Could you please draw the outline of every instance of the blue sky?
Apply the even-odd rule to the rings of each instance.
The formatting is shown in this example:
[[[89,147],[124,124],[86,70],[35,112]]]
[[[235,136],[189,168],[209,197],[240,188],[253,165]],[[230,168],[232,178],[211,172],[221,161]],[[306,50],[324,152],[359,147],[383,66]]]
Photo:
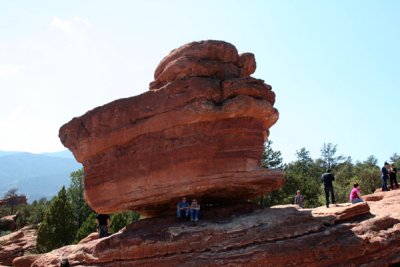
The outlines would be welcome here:
[[[73,117],[82,115],[86,111],[119,98],[133,96],[147,91],[158,62],[172,50],[188,42],[209,39],[225,40],[235,45],[240,52],[252,52],[256,55],[257,69],[254,77],[263,79],[272,86],[277,96],[276,107],[280,113],[280,119],[270,130],[274,148],[281,151],[286,162],[295,159],[295,151],[303,147],[309,150],[313,158],[320,157],[320,149],[324,142],[337,144],[339,153],[357,160],[364,160],[370,155],[375,155],[381,163],[396,152],[400,155],[399,134],[400,36],[400,2],[395,1],[166,1],[0,1],[0,150],[14,150],[36,152],[64,150],[58,138],[58,128]]]

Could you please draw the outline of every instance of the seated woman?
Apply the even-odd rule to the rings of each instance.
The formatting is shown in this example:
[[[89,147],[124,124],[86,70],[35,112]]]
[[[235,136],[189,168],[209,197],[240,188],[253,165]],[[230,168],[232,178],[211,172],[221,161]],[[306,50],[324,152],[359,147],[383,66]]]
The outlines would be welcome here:
[[[353,204],[361,202],[363,202],[360,192],[360,188],[358,184],[359,183],[357,183],[353,185],[353,188],[350,193],[350,202]]]
[[[200,210],[200,205],[198,204],[196,199],[193,199],[190,207],[190,213],[191,221],[198,221]]]

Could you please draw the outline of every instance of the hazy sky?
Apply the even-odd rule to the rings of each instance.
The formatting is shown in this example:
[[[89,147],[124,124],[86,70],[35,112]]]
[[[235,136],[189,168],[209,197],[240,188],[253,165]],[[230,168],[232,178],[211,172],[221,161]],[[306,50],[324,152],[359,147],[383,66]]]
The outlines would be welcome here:
[[[337,144],[339,153],[357,160],[364,160],[373,153],[381,163],[396,152],[400,154],[399,128],[400,92],[400,1],[310,1],[265,1],[214,1],[121,1],[82,0],[76,1],[0,1],[0,150],[51,152],[65,149],[58,139],[58,130],[61,125],[95,107],[122,97],[134,96],[147,91],[155,69],[160,60],[172,50],[188,42],[209,39],[225,40],[235,45],[240,52],[252,52],[256,55],[257,69],[254,77],[263,79],[272,86],[277,96],[275,107],[280,111],[280,119],[271,129],[270,139],[274,142],[273,148],[281,151],[286,162],[293,160],[296,151],[303,147],[309,150],[313,158],[320,157],[320,149],[325,141]]]

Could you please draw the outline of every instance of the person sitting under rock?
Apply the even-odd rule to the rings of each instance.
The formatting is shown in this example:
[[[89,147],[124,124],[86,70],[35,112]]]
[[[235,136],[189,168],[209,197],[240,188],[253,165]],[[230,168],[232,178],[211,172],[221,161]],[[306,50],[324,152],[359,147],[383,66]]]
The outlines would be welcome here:
[[[363,202],[360,192],[360,188],[357,182],[353,186],[353,188],[350,193],[350,201],[353,205],[354,204],[358,203]]]
[[[190,213],[191,221],[196,221],[194,222],[198,221],[200,212],[200,205],[198,204],[196,199],[193,199],[191,204],[190,207]]]
[[[177,206],[177,217],[179,221],[184,220],[188,220],[189,218],[189,206],[190,206],[188,202],[187,201],[186,197],[182,197],[182,198],[181,202],[180,200]]]
[[[304,198],[301,194],[300,190],[297,190],[296,195],[294,199],[294,204],[299,206],[300,208],[304,208],[304,203],[303,205],[304,199]]]
[[[96,217],[97,222],[98,226],[99,239],[100,238],[107,237],[108,235],[108,228],[110,224],[110,216],[106,214],[97,214]]]

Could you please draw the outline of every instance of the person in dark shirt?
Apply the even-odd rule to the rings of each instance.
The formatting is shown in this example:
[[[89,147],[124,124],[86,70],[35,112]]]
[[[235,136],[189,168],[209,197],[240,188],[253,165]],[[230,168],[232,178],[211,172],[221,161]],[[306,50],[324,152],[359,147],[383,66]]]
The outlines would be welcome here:
[[[397,167],[396,169],[393,163],[390,165],[389,176],[390,180],[391,190],[394,190],[394,183],[396,186],[396,188],[399,188],[397,180]]]
[[[189,215],[190,205],[187,201],[186,197],[182,197],[182,199],[177,205],[177,215],[178,221],[184,221],[189,219],[190,218]]]
[[[388,175],[388,171],[387,169],[389,165],[386,161],[384,164],[384,165],[381,170],[382,186],[382,191],[388,191],[387,184]]]
[[[110,222],[110,216],[106,214],[97,214],[96,217],[97,222],[98,226],[99,239],[100,238],[107,237],[108,235],[108,229]]]
[[[326,202],[326,207],[329,208],[329,194],[331,194],[332,205],[333,204],[337,203],[335,201],[333,184],[332,183],[335,179],[334,175],[331,173],[331,169],[327,169],[327,170],[323,175],[322,173],[321,180],[324,185],[325,196]]]

